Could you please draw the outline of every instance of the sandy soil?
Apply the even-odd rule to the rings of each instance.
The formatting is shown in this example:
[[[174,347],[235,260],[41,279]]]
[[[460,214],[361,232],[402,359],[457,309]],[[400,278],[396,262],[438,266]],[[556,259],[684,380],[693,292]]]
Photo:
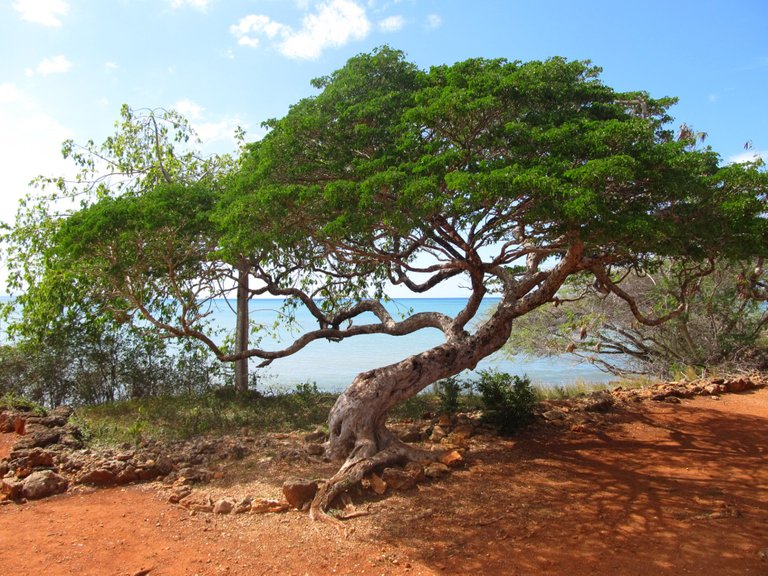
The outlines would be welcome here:
[[[372,514],[346,521],[352,532],[346,539],[330,525],[311,523],[304,513],[222,516],[191,512],[167,502],[167,493],[158,485],[76,492],[24,505],[11,504],[0,507],[0,565],[3,574],[170,576],[187,575],[322,575],[326,574],[407,575],[499,574],[514,575],[768,575],[768,389],[750,393],[725,395],[719,401],[705,396],[676,404],[645,402],[611,412],[591,428],[578,430],[540,428],[514,440],[476,438],[467,453],[465,468],[409,491],[359,503]],[[206,489],[213,494],[279,496],[282,480],[290,474],[327,476],[328,467],[266,469],[256,456],[241,463]],[[0,453],[13,440],[12,435],[0,435]]]

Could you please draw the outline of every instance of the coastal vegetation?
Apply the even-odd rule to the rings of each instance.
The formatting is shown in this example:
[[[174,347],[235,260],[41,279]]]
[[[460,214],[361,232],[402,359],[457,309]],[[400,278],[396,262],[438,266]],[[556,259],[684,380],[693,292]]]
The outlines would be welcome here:
[[[101,147],[65,145],[65,152],[83,169],[76,181],[42,180],[54,192],[27,203],[15,228],[5,237],[16,311],[13,332],[34,347],[73,333],[73,326],[129,325],[156,336],[198,342],[220,361],[238,365],[235,389],[246,395],[248,359],[258,359],[263,367],[319,339],[340,340],[374,334],[405,335],[432,328],[443,332],[445,342],[393,364],[361,373],[329,408],[327,455],[341,463],[338,473],[320,488],[311,508],[319,518],[338,495],[373,470],[395,462],[439,457],[403,442],[386,425],[388,414],[436,382],[454,377],[505,346],[516,324],[542,309],[588,305],[587,293],[625,311],[622,322],[645,329],[683,320],[724,263],[753,266],[733,290],[747,300],[759,294],[768,236],[765,208],[768,176],[759,164],[726,164],[690,129],[672,130],[669,110],[675,99],[611,89],[590,62],[557,59],[529,62],[477,59],[422,70],[387,47],[353,58],[341,69],[314,82],[318,94],[295,103],[284,117],[268,121],[264,139],[245,145],[237,156],[205,157],[178,149],[192,137],[186,123],[172,112],[124,110],[118,133]],[[260,293],[285,298],[281,320],[290,325],[299,306],[307,309],[317,322],[279,350],[260,348],[259,334],[270,327],[249,326],[243,302]],[[428,311],[394,318],[382,304],[391,285],[420,295],[457,280],[472,290],[464,307],[455,317]],[[501,412],[518,411],[522,422],[533,398],[525,378],[497,376],[482,394],[496,401],[485,409],[502,426],[516,427]],[[219,340],[208,324],[211,299],[233,295],[238,302],[238,328],[234,338]],[[578,311],[564,324],[566,336],[610,338],[619,328]],[[501,298],[493,313],[477,322],[482,299],[491,293]],[[760,319],[750,327],[735,325],[728,337],[762,336]],[[721,299],[717,290],[700,305],[709,313]],[[738,304],[727,309],[731,319],[744,316]]]

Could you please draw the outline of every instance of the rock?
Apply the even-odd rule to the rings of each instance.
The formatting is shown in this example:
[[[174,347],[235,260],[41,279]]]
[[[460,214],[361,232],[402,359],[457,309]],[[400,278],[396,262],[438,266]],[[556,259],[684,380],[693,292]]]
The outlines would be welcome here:
[[[439,416],[438,420],[437,425],[441,427],[449,427],[453,425],[453,418],[448,414],[443,414]]]
[[[313,432],[309,433],[304,436],[304,441],[310,443],[322,443],[328,438],[326,433],[323,429],[319,428]]]
[[[394,490],[407,490],[414,487],[416,485],[417,481],[414,475],[398,468],[385,468],[382,473],[381,480],[389,487]]]
[[[309,444],[306,446],[306,450],[309,455],[316,456],[325,456],[325,449],[323,445],[319,444]]]
[[[283,493],[288,503],[296,509],[301,509],[305,504],[313,499],[318,489],[318,482],[315,480],[309,480],[296,478],[292,478],[285,481],[283,485]]]
[[[737,393],[745,391],[750,389],[754,387],[751,381],[741,378],[731,380],[726,380],[724,383],[725,390],[730,393]]]
[[[178,470],[178,476],[185,478],[187,482],[199,482],[203,483],[208,482],[211,478],[211,473],[207,470],[201,468],[189,467],[185,467]]]
[[[562,411],[554,409],[553,410],[549,410],[542,413],[542,415],[546,420],[551,421],[556,421],[564,419],[565,415]]]
[[[251,512],[260,514],[269,513],[277,513],[286,512],[291,506],[286,502],[281,502],[276,500],[266,499],[256,499],[251,506]]]
[[[192,488],[187,485],[181,485],[174,488],[169,497],[168,501],[172,503],[179,503],[185,498],[189,496],[192,492]]]
[[[615,401],[613,397],[608,393],[602,394],[598,393],[586,401],[584,408],[586,411],[604,413],[608,412],[613,408]]]
[[[449,473],[449,467],[445,464],[441,462],[433,462],[428,465],[424,470],[424,475],[429,478],[439,478],[444,476]]]
[[[444,454],[440,457],[440,462],[445,465],[449,467],[458,467],[464,465],[464,460],[462,454],[455,450],[453,450]]]
[[[34,430],[27,429],[26,434],[16,443],[15,447],[21,449],[30,449],[36,447],[43,447],[57,443],[63,432],[59,429],[38,428],[37,425]]]
[[[30,500],[38,499],[67,491],[68,485],[67,480],[50,470],[34,472],[24,480],[22,488],[22,495],[26,498]]]
[[[37,447],[29,450],[14,451],[13,458],[13,465],[17,467],[34,469],[35,468],[51,468],[54,464],[54,453],[44,449]]]
[[[417,427],[409,430],[405,432],[400,435],[400,440],[409,443],[418,442],[422,440],[422,434],[420,429]]]
[[[249,497],[245,497],[236,503],[232,513],[239,514],[249,512],[252,508],[252,499]]]
[[[215,514],[222,515],[231,513],[235,507],[235,502],[232,500],[227,498],[223,498],[216,501],[213,506],[213,513]]]
[[[759,549],[758,556],[759,558],[764,561],[768,561],[768,548],[764,548],[760,550]]]
[[[120,483],[125,483],[126,473],[130,479],[132,471],[135,479],[135,470],[131,467],[130,471],[126,472],[127,463],[117,460],[96,461],[90,468],[83,471],[76,477],[77,483],[98,486],[111,486]]]
[[[374,493],[378,495],[382,495],[386,492],[387,488],[387,484],[381,477],[374,473],[370,477],[370,482],[371,488]]]
[[[430,436],[430,441],[434,443],[438,443],[448,435],[444,428],[438,425],[435,425]]]
[[[23,481],[13,477],[0,480],[0,494],[3,494],[8,500],[17,500],[21,499],[22,495]]]

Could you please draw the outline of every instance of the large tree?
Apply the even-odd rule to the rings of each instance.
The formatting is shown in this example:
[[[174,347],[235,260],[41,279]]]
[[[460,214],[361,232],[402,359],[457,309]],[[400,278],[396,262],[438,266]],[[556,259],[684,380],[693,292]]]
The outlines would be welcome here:
[[[235,254],[259,254],[251,270],[271,294],[288,296],[288,305],[305,305],[319,324],[282,350],[250,350],[248,354],[271,362],[318,338],[341,339],[368,333],[399,335],[433,327],[445,333],[444,343],[396,363],[359,374],[334,405],[329,418],[328,454],[344,463],[314,501],[314,512],[328,507],[333,498],[373,468],[397,460],[430,457],[405,444],[386,428],[388,410],[436,381],[472,367],[505,344],[516,319],[555,299],[567,278],[588,273],[596,286],[622,300],[640,323],[657,324],[684,311],[687,296],[708,271],[705,257],[738,258],[766,251],[764,208],[768,177],[754,166],[721,166],[719,156],[709,148],[697,149],[690,129],[676,136],[667,113],[674,99],[656,99],[644,92],[618,93],[599,80],[600,70],[587,62],[571,62],[560,58],[529,63],[476,59],[423,71],[406,61],[401,53],[387,48],[351,59],[344,68],[314,83],[321,93],[296,103],[284,118],[269,122],[270,134],[250,148],[244,161],[240,194],[219,206],[223,248]],[[618,284],[615,268],[641,270],[657,257],[683,256],[691,261],[678,303],[659,317],[644,309]],[[388,283],[421,294],[457,278],[471,290],[466,306],[453,318],[436,312],[393,318],[380,301]],[[501,297],[493,314],[474,324],[482,298],[492,292]],[[373,312],[378,321],[362,320],[362,312]]]
[[[10,273],[9,290],[15,298],[5,307],[12,334],[43,345],[46,340],[86,321],[101,323],[106,318],[119,322],[151,323],[159,335],[205,339],[211,336],[206,322],[214,298],[237,294],[235,351],[248,348],[248,304],[249,296],[247,269],[240,256],[227,263],[216,258],[217,234],[209,219],[210,211],[237,168],[237,156],[226,154],[201,155],[202,144],[188,121],[176,111],[160,109],[132,109],[124,104],[115,132],[98,145],[91,140],[82,145],[70,140],[63,143],[62,155],[72,161],[75,171],[68,177],[40,177],[34,182],[44,193],[28,195],[19,211],[16,224],[3,238],[5,257]],[[248,387],[247,357],[235,362],[235,387],[243,392]]]

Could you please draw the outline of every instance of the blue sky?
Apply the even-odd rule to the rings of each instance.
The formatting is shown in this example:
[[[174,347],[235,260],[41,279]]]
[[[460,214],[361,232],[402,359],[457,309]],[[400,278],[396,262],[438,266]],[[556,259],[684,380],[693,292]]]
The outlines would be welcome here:
[[[404,50],[410,59],[424,68],[477,56],[515,60],[542,59],[556,55],[574,59],[589,59],[604,69],[604,81],[618,90],[646,90],[655,96],[678,96],[681,102],[673,110],[677,124],[684,122],[710,135],[708,141],[728,162],[759,154],[768,158],[768,2],[764,0],[648,0],[644,2],[539,0],[146,0],[0,0],[0,221],[12,222],[18,199],[27,192],[27,182],[37,174],[60,174],[67,170],[58,153],[64,138],[101,141],[111,132],[122,102],[135,107],[175,107],[190,118],[211,151],[232,151],[234,126],[242,125],[250,140],[260,137],[262,120],[283,115],[292,103],[315,92],[309,82],[342,66],[349,57],[385,44]]]

